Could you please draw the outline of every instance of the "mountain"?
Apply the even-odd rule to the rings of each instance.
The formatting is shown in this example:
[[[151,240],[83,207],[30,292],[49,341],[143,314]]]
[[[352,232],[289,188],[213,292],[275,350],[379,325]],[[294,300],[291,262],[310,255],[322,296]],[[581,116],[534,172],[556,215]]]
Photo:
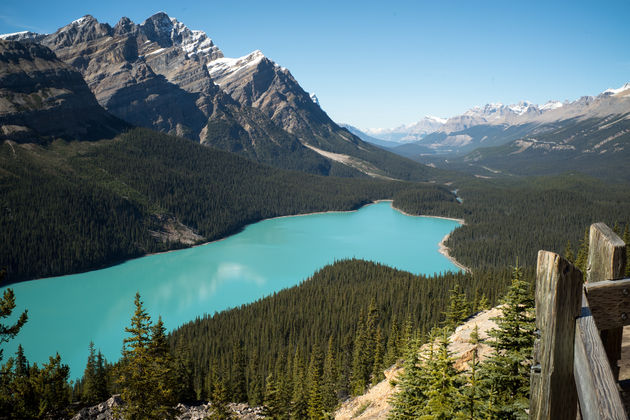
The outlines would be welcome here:
[[[0,140],[10,140],[20,142],[39,142],[56,138],[93,140],[113,137],[129,127],[127,123],[112,116],[100,106],[79,72],[58,59],[52,51],[39,44],[0,40]]]
[[[525,101],[510,105],[505,105],[498,103],[472,108],[463,114],[449,118],[440,129],[427,135],[415,144],[428,148],[435,154],[451,156],[469,153],[478,148],[497,147],[522,138],[553,132],[557,127],[571,125],[573,121],[584,121],[588,119],[605,119],[630,112],[630,84],[626,84],[620,88],[607,90],[596,96],[585,96],[573,101],[550,101],[541,106]]]
[[[338,124],[342,127],[348,130],[352,134],[358,137],[362,140],[369,143],[379,146],[379,147],[387,149],[399,146],[399,143],[397,142],[382,140],[371,136],[366,133],[358,128],[348,124]]]
[[[397,142],[409,142],[421,140],[426,135],[440,129],[447,121],[446,119],[432,116],[426,116],[418,122],[401,126],[391,129],[375,128],[377,129],[366,129],[365,132],[369,135],[382,140]]]
[[[525,175],[541,175],[575,171],[610,180],[630,180],[626,167],[630,157],[630,84],[626,84],[620,88],[607,90],[595,97],[583,97],[575,101],[550,106],[536,117],[522,118],[512,125],[505,123],[494,124],[488,122],[453,133],[440,132],[429,135],[426,140],[434,143],[426,145],[437,150],[445,150],[449,139],[460,137],[466,139],[466,143],[454,149],[460,155],[424,156],[415,156],[420,161],[440,167],[470,172],[479,176],[494,177],[500,174]]]
[[[124,17],[113,27],[88,15],[74,21],[49,35],[26,33],[4,35],[5,39],[31,40],[49,47],[58,57],[81,73],[100,104],[112,114],[132,124],[186,137],[222,149],[242,154],[252,159],[280,167],[327,175],[362,176],[424,180],[428,178],[429,169],[366,143],[334,123],[288,71],[257,51],[240,58],[227,58],[204,32],[191,30],[175,19],[160,11],[138,25]]]

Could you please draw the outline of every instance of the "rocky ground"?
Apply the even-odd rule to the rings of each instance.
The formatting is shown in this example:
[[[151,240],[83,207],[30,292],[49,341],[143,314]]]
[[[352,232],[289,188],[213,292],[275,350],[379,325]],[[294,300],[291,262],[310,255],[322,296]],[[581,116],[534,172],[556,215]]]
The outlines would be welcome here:
[[[402,367],[394,365],[384,372],[387,378],[371,388],[363,395],[348,400],[342,404],[335,414],[335,419],[340,420],[358,419],[367,420],[382,419],[386,418],[391,408],[389,401],[396,391],[396,387],[391,385],[402,372]],[[461,370],[467,369],[472,356],[473,347],[470,343],[470,334],[478,325],[480,342],[478,346],[480,360],[484,360],[490,352],[491,348],[483,342],[488,338],[487,332],[497,325],[490,319],[500,315],[500,308],[494,308],[490,310],[481,312],[457,328],[450,338],[451,342],[449,348],[456,360],[456,367]]]
[[[119,395],[114,395],[107,401],[91,407],[84,408],[71,419],[74,420],[112,420],[116,419],[115,414],[116,409],[122,407],[122,401]],[[179,403],[176,408],[177,415],[174,418],[178,420],[202,420],[207,418],[213,411],[211,403],[203,403],[196,405],[188,405]],[[246,404],[236,404],[232,403],[228,405],[233,414],[233,418],[241,420],[254,420],[263,418],[261,414],[263,407],[250,407]]]

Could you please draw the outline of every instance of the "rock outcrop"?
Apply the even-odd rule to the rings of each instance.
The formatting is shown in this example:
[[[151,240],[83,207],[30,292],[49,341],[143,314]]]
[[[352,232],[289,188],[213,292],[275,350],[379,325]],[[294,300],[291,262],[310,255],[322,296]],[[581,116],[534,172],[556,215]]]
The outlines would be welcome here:
[[[124,404],[119,395],[114,395],[106,401],[91,407],[87,407],[80,410],[71,420],[112,420],[116,419],[116,411],[122,409]],[[175,419],[180,420],[203,420],[208,418],[213,412],[212,403],[202,403],[195,405],[184,404],[180,403],[174,409]],[[227,408],[233,413],[231,418],[243,420],[255,420],[262,419],[262,407],[250,407],[246,404],[240,404],[230,403]]]
[[[93,140],[113,137],[130,126],[109,114],[98,103],[79,72],[58,59],[52,51],[41,45],[30,42],[0,40],[0,139],[22,142],[40,142],[55,138]]]

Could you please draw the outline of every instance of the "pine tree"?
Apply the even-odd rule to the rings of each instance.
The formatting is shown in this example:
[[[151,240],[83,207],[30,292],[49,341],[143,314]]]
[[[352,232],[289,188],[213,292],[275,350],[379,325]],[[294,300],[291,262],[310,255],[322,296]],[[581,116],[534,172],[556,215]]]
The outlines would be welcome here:
[[[463,420],[474,420],[483,418],[484,400],[481,388],[479,382],[480,381],[478,348],[479,342],[479,330],[476,324],[474,329],[471,333],[470,338],[470,342],[472,345],[472,356],[469,367],[470,371],[466,377],[466,384],[463,388],[461,397],[460,410],[457,414],[457,418]]]
[[[140,294],[136,293],[134,302],[135,310],[131,320],[131,326],[124,330],[131,335],[123,340],[123,357],[120,363],[120,374],[118,382],[121,387],[121,397],[125,403],[122,412],[127,419],[160,419],[170,415],[173,402],[173,385],[170,367],[171,362],[163,324],[160,317],[156,326],[152,326],[150,317],[143,307],[143,303],[140,299]]]
[[[97,368],[96,353],[93,341],[91,341],[89,345],[89,352],[86,367],[83,376],[83,391],[81,397],[82,403],[88,406],[94,405],[99,402],[99,396],[97,395],[96,384]]]
[[[486,310],[490,309],[490,303],[485,293],[483,293],[481,297],[477,306],[477,309],[480,311]]]
[[[424,408],[427,399],[428,383],[428,377],[425,369],[428,362],[432,360],[433,356],[433,341],[428,345],[425,354],[421,357],[419,353],[420,341],[410,341],[405,354],[404,370],[399,379],[399,391],[395,393],[391,400],[392,409],[389,415],[389,419],[400,420],[413,420],[418,419]]]
[[[30,377],[34,392],[38,399],[38,413],[37,418],[62,418],[66,417],[70,402],[70,386],[68,385],[69,367],[62,364],[59,354],[54,357],[49,357],[49,362],[44,364],[41,370],[35,365],[31,372]]]
[[[173,362],[166,337],[164,324],[160,316],[157,322],[151,328],[151,338],[148,345],[150,377],[150,386],[152,389],[151,399],[149,403],[154,407],[153,414],[158,417],[168,417],[172,410],[172,406],[176,403],[174,390],[175,388],[174,375],[172,370]]]
[[[262,413],[264,417],[272,419],[278,419],[282,418],[282,414],[280,398],[279,392],[278,385],[271,374],[267,378],[266,382],[264,398],[264,405]]]
[[[394,364],[397,360],[399,355],[397,343],[399,338],[398,325],[395,316],[393,316],[391,322],[390,330],[386,347],[387,351],[384,357],[384,364],[386,368]]]
[[[625,277],[630,277],[630,229],[629,227],[630,223],[626,223],[625,226],[622,240],[626,243],[627,262],[626,265],[625,273]]]
[[[324,417],[325,412],[321,386],[322,367],[321,354],[318,349],[314,349],[310,359],[307,376],[306,387],[308,402],[307,415],[309,420],[318,420]]]
[[[584,236],[580,244],[577,255],[575,259],[575,265],[585,276],[587,267],[589,248],[589,229],[587,228],[585,232]]]
[[[0,345],[14,338],[19,332],[28,319],[27,310],[24,310],[13,325],[6,325],[0,322]],[[0,321],[11,316],[16,306],[14,293],[12,289],[8,288],[3,292],[3,296],[0,299]],[[0,284],[4,278],[5,274],[4,270],[0,270]],[[0,349],[0,362],[2,359],[4,350]]]
[[[234,402],[247,402],[248,398],[247,394],[246,367],[245,354],[243,348],[243,344],[240,340],[234,343],[233,348],[230,381],[230,399]]]
[[[469,314],[469,307],[465,293],[461,290],[459,285],[455,285],[450,291],[449,304],[447,309],[444,314],[445,316],[444,326],[451,332],[467,318]]]
[[[323,403],[323,407],[326,413],[333,413],[338,403],[336,389],[336,384],[338,375],[337,370],[335,350],[333,344],[332,334],[329,338],[326,355],[324,362],[321,389]]]
[[[290,411],[291,418],[297,418],[302,419],[307,417],[308,402],[307,404],[308,396],[306,392],[306,376],[304,364],[301,354],[298,347],[295,354],[293,364],[293,391],[291,401],[291,413]]]
[[[528,406],[530,368],[535,326],[532,312],[534,304],[528,285],[521,277],[521,270],[518,266],[513,269],[511,286],[503,300],[502,316],[495,319],[498,328],[491,330],[489,334],[492,339],[487,343],[493,348],[493,352],[482,366],[482,386],[485,392],[492,399],[491,404],[501,418],[512,419],[526,418],[525,410]]]
[[[570,240],[568,240],[564,251],[564,256],[566,260],[572,263],[575,263],[575,257]]]
[[[461,383],[460,375],[454,366],[454,360],[448,348],[450,343],[448,333],[449,335],[449,329],[438,330],[437,348],[434,356],[426,362],[426,374],[429,379],[428,387],[426,393],[426,402],[424,407],[420,412],[421,418],[434,419],[449,419],[454,418],[459,409],[458,403],[462,402],[462,396],[460,391]]]
[[[211,399],[213,411],[209,417],[210,420],[223,420],[232,418],[232,413],[228,406],[229,400],[226,386],[223,380],[216,373],[213,379]]]
[[[383,371],[384,369],[384,365],[383,361],[384,357],[384,349],[382,333],[380,326],[378,326],[376,333],[374,347],[375,345],[373,367],[372,365],[371,381],[372,385],[375,385],[385,378]]]
[[[176,345],[174,361],[173,374],[174,376],[176,401],[181,402],[193,402],[197,397],[193,381],[194,377],[194,371],[193,362],[190,349],[183,340],[179,340]]]

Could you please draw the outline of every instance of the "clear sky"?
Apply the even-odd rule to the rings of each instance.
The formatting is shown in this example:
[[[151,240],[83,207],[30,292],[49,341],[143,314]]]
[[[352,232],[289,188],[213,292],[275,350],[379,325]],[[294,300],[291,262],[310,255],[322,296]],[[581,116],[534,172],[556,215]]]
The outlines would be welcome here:
[[[440,1],[364,0],[360,1],[296,0],[289,1],[259,0],[147,1],[143,0],[77,1],[3,0],[0,4],[0,33],[23,31],[51,32],[84,14],[91,14],[100,21],[115,24],[123,15],[138,23],[158,11],[164,11],[193,29],[204,30],[229,58],[244,55],[256,49],[291,71],[304,89],[317,95],[322,106],[334,120],[363,128],[390,127],[413,122],[427,115],[446,117],[458,114],[473,106],[493,102],[513,103],[525,99],[539,104],[551,99],[561,100],[596,94],[610,87],[619,87],[630,80],[630,1]]]

